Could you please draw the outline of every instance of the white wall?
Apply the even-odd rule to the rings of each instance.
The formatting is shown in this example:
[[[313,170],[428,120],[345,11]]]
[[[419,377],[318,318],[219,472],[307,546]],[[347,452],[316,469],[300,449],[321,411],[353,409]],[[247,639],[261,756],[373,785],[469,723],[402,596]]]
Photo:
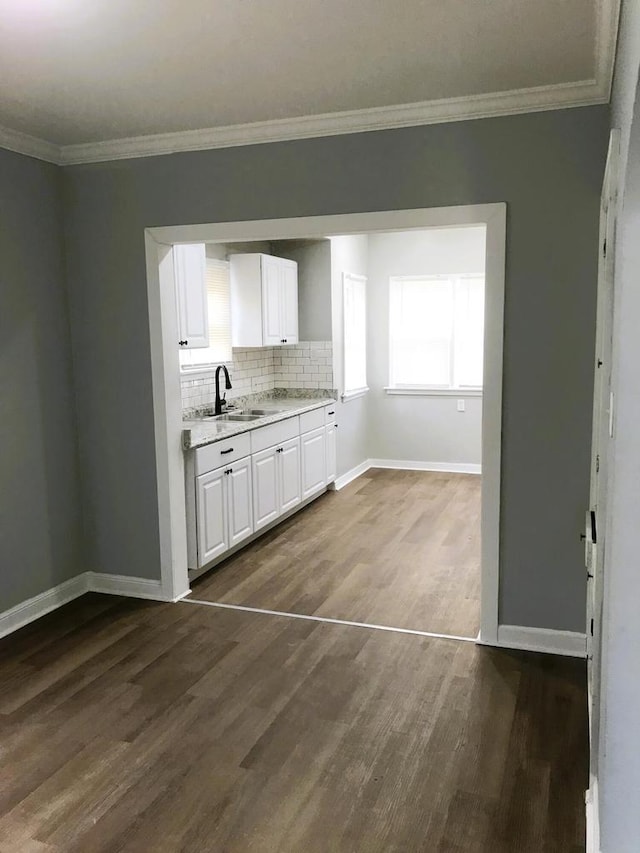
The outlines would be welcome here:
[[[383,389],[389,382],[389,277],[394,276],[483,272],[485,268],[485,226],[477,227],[437,229],[370,235],[368,246],[368,378],[370,389],[370,456],[374,458],[425,462],[481,464],[481,436],[482,398],[477,396],[404,396],[388,395]],[[464,399],[465,412],[457,412],[458,399]]]
[[[343,363],[343,308],[342,275],[346,272],[366,276],[368,272],[368,244],[369,238],[365,235],[331,237],[331,265],[334,386],[342,394],[344,390]],[[337,406],[338,439],[337,444],[337,470],[339,476],[346,473],[369,458],[369,395],[344,402],[338,401]]]

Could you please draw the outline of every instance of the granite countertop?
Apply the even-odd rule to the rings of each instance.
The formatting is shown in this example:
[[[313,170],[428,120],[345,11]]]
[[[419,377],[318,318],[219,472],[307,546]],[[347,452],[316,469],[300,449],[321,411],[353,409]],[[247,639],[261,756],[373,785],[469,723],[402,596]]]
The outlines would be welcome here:
[[[269,414],[250,421],[241,422],[219,421],[202,416],[183,420],[182,442],[184,450],[190,450],[210,444],[222,439],[232,437],[266,425],[274,423],[336,402],[335,398],[330,396],[307,398],[280,396],[276,398],[261,399],[250,405],[256,408],[271,408],[281,410],[276,414]],[[234,410],[230,409],[229,414]]]

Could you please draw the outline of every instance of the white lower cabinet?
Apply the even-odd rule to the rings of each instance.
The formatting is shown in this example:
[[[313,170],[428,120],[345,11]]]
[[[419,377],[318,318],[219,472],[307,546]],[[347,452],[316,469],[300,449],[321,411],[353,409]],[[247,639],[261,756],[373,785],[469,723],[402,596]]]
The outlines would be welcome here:
[[[252,455],[252,461],[254,496],[254,530],[259,530],[274,521],[279,516],[278,485],[278,455],[277,447],[272,447]]]
[[[252,498],[252,473],[250,457],[246,457],[238,462],[234,462],[230,467],[230,472],[227,476],[229,548],[233,547],[247,538],[254,532]]]
[[[336,441],[335,406],[327,406],[325,411],[317,409],[197,449],[187,464],[187,479],[191,483],[195,482],[195,489],[188,490],[187,504],[189,569],[200,569],[222,558],[224,554],[322,491],[336,478]]]
[[[266,526],[301,502],[300,465],[300,438],[296,437],[276,446],[268,448],[253,455],[252,461],[254,488],[254,527],[256,531]]]
[[[301,447],[300,438],[298,437],[283,443],[279,449],[279,494],[280,512],[284,514],[302,501],[301,487],[300,465]]]
[[[204,565],[228,550],[229,546],[227,515],[226,482],[225,469],[218,469],[196,478],[197,543],[198,568]]]
[[[325,427],[323,426],[301,435],[302,479],[302,497],[305,499],[326,486],[326,466]]]
[[[337,428],[335,423],[331,423],[325,427],[326,470],[326,480],[327,484],[335,481],[337,474],[337,461],[336,432]]]
[[[232,463],[229,467],[219,468],[196,478],[197,549],[198,559],[198,567],[202,567],[248,537],[253,533],[251,460],[249,456]]]

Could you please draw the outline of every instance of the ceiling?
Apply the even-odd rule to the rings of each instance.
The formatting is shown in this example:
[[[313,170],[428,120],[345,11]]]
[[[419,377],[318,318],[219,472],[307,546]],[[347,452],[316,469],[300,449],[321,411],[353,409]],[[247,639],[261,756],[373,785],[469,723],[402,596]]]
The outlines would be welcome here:
[[[610,88],[619,0],[337,0],[31,0],[0,0],[0,127],[0,146],[33,148],[26,152],[61,162],[78,162],[179,150],[399,126],[607,101]]]

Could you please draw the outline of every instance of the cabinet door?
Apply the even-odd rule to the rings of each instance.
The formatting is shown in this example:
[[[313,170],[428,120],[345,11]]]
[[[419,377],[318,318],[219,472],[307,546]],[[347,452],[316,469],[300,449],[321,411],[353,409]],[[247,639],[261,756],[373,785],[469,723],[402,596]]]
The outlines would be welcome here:
[[[283,443],[280,447],[278,467],[279,467],[279,485],[280,507],[281,512],[287,512],[301,502],[301,479],[300,438],[298,437]]]
[[[220,468],[196,478],[197,540],[198,560],[198,567],[201,567],[229,549],[227,510],[225,468]]]
[[[281,336],[284,341],[289,344],[298,342],[298,274],[296,262],[287,260],[281,258]]]
[[[279,506],[277,460],[279,455],[276,447],[272,447],[253,455],[252,460],[253,487],[254,529],[256,532],[273,521],[280,515]]]
[[[282,343],[284,336],[281,331],[281,262],[278,258],[262,254],[262,308],[263,330],[263,346],[269,346]]]
[[[229,547],[231,548],[248,537],[253,533],[252,477],[250,456],[230,464],[230,473],[227,477],[229,537]]]
[[[206,282],[206,257],[204,244],[174,246],[173,250],[178,318],[179,344],[181,348],[201,348],[209,346],[208,308]]]
[[[337,467],[336,438],[337,432],[335,423],[331,423],[325,427],[326,470],[326,482],[330,483],[335,481],[337,474]]]
[[[306,498],[317,491],[321,490],[326,484],[325,426],[304,434],[301,438],[302,452],[302,496]]]

